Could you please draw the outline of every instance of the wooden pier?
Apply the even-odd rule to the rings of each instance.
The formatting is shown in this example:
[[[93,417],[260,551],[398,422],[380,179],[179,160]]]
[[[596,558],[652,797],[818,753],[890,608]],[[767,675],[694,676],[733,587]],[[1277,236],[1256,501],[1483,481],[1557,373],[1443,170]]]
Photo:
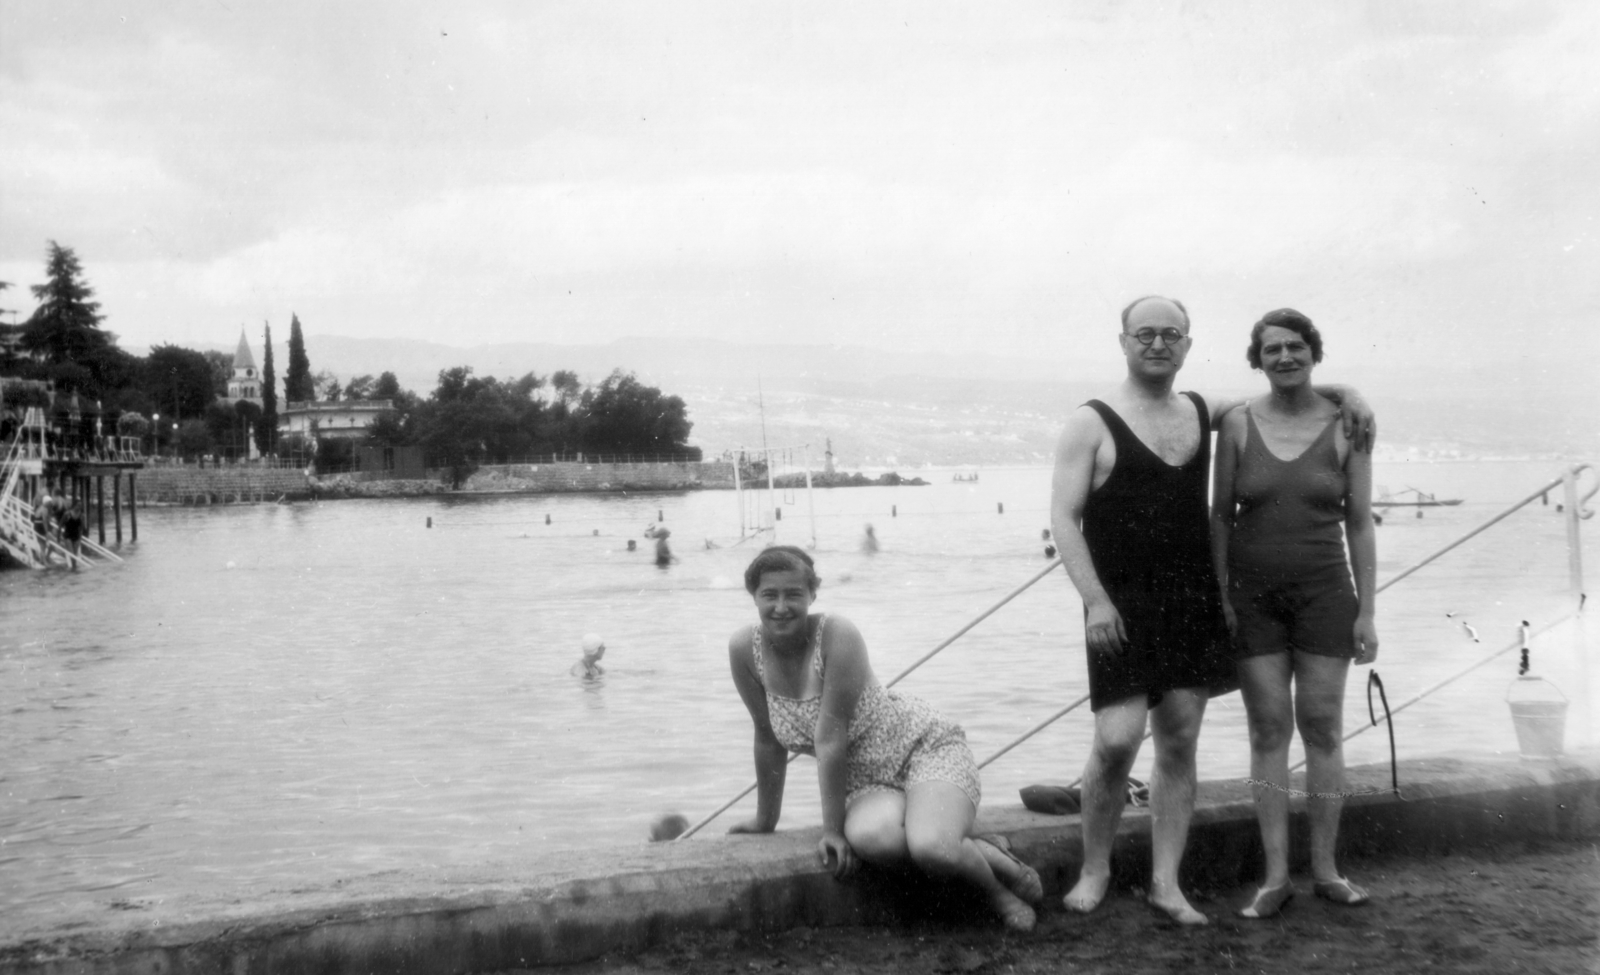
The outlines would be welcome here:
[[[42,408],[30,407],[0,462],[0,562],[6,556],[32,568],[46,568],[58,561],[74,568],[94,565],[98,561],[122,561],[107,545],[107,479],[110,483],[112,543],[119,548],[123,542],[123,483],[126,478],[130,541],[137,541],[137,473],[145,467],[135,439],[104,437],[89,445],[63,444],[51,435]],[[47,496],[65,506],[78,506],[84,522],[76,552],[65,539],[54,510],[41,511],[39,507]]]

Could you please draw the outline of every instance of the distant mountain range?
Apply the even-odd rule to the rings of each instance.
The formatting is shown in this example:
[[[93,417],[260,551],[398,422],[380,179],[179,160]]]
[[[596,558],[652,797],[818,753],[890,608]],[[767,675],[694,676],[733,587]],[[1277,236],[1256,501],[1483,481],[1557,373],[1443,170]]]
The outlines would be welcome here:
[[[703,339],[632,338],[595,346],[522,343],[458,347],[429,342],[308,335],[305,342],[313,370],[327,370],[342,378],[393,371],[403,386],[425,396],[435,387],[439,371],[460,365],[504,379],[568,369],[593,384],[617,368],[686,401],[694,428],[690,439],[712,456],[736,447],[809,445],[816,458],[830,441],[838,462],[847,469],[866,468],[1049,463],[1063,419],[1071,409],[1116,380],[1116,361],[951,354],[931,348],[895,352],[863,346],[745,344]],[[1419,386],[1413,366],[1400,363],[1332,379],[1357,385],[1378,409],[1383,452],[1433,457],[1555,457],[1600,461],[1600,396],[1587,383],[1578,388],[1517,372],[1518,363],[1501,363]],[[1240,372],[1241,386],[1207,391],[1248,396],[1264,388],[1257,377]],[[284,346],[273,351],[280,381],[288,353]]]

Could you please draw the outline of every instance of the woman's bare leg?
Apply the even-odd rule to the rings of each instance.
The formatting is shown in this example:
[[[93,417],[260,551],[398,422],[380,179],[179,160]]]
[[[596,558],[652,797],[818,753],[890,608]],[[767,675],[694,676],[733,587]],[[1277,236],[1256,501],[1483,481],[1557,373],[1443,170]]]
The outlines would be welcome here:
[[[1287,652],[1246,657],[1240,661],[1238,671],[1241,681],[1241,692],[1247,712],[1251,750],[1251,778],[1268,784],[1252,786],[1266,862],[1262,887],[1272,888],[1287,882],[1289,875],[1288,786],[1288,752],[1294,729],[1294,700],[1291,693],[1291,655]]]
[[[907,789],[905,801],[905,832],[909,856],[915,865],[930,876],[962,879],[980,888],[997,914],[1013,929],[1028,930],[1034,926],[1035,916],[1032,908],[1014,894],[996,875],[979,842],[969,836],[977,810],[964,791],[953,783],[938,781],[914,783]]]
[[[909,859],[905,831],[906,799],[903,793],[887,789],[864,793],[848,806],[844,826],[844,834],[853,851],[865,861],[880,866],[902,863]]]
[[[1300,653],[1294,655],[1295,693],[1295,714],[1307,760],[1307,792],[1314,794],[1306,801],[1311,839],[1310,851],[1313,877],[1320,882],[1338,879],[1340,875],[1336,864],[1336,847],[1345,786],[1342,741],[1342,714],[1349,659]]]

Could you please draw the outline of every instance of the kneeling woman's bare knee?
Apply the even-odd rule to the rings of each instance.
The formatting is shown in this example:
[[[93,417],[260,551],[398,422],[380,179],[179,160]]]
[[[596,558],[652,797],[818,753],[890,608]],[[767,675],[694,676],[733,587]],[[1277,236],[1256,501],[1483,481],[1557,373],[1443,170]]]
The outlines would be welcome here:
[[[965,836],[945,830],[922,830],[907,832],[907,845],[911,862],[928,876],[949,877],[961,872],[964,855],[963,846]]]
[[[905,826],[906,841],[910,859],[920,869],[931,876],[950,876],[961,873],[965,857],[964,841],[970,829],[975,813],[975,807],[971,800],[958,786],[948,782],[931,781],[913,784],[909,792]]]
[[[905,861],[908,855],[905,821],[905,797],[901,793],[884,790],[865,794],[852,803],[847,811],[844,829],[845,836],[853,851],[865,861],[879,865]]]

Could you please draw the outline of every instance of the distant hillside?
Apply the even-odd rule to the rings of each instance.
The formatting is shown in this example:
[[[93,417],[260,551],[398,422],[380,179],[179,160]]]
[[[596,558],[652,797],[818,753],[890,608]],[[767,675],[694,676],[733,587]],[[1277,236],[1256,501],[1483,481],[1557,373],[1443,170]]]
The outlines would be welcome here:
[[[307,350],[314,370],[329,370],[342,378],[393,371],[403,386],[425,396],[435,387],[439,370],[461,365],[502,379],[569,368],[591,383],[619,368],[686,400],[694,426],[691,441],[713,455],[738,446],[815,444],[817,454],[830,439],[839,462],[849,467],[1047,463],[1066,413],[1116,379],[1103,360],[1097,362],[948,355],[931,348],[900,353],[865,347],[737,344],[709,340],[633,339],[601,345],[507,344],[461,348],[435,343],[307,335]],[[1600,461],[1600,398],[1586,383],[1554,381],[1513,362],[1441,378],[1401,362],[1328,379],[1355,383],[1378,408],[1384,451],[1414,451],[1427,456],[1537,456]],[[1209,389],[1216,394],[1253,395],[1265,388],[1259,377],[1242,372],[1240,386]],[[274,353],[280,379],[288,351],[280,346]],[[1212,373],[1195,368],[1197,382]]]

